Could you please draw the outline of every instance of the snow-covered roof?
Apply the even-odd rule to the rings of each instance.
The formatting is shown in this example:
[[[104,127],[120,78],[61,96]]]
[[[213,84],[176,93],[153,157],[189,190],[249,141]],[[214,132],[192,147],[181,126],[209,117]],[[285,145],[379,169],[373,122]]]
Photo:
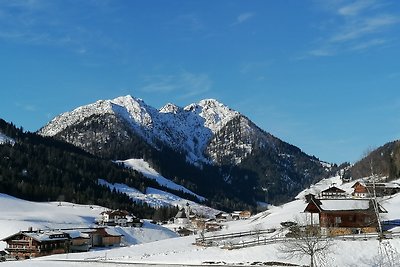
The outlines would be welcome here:
[[[68,239],[68,235],[66,233],[59,231],[37,231],[35,232],[22,232],[22,234],[32,238],[33,239],[40,242],[50,241],[61,240],[66,240]]]
[[[76,230],[67,230],[63,232],[67,233],[70,237],[71,238],[73,239],[78,238],[90,238],[89,234],[85,233],[80,232],[82,231]]]
[[[370,200],[368,199],[320,199],[321,204],[320,206],[322,210],[327,211],[332,211],[361,210],[365,210],[369,209],[370,205]]]
[[[119,233],[114,229],[116,228],[104,228],[105,231],[108,235],[113,236],[122,236],[124,235]]]

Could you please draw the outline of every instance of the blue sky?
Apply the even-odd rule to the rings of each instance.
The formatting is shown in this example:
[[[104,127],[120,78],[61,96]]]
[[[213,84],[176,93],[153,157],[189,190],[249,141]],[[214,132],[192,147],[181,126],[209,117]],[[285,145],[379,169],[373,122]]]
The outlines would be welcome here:
[[[320,0],[263,0],[257,1],[167,0],[108,0],[79,1],[73,0],[0,0],[0,117],[33,132],[58,114],[101,99],[109,99],[128,94],[143,99],[148,104],[158,108],[169,102],[182,106],[207,98],[214,98],[247,116],[263,129],[321,159],[330,162],[357,161],[368,150],[400,138],[400,1],[394,0]]]

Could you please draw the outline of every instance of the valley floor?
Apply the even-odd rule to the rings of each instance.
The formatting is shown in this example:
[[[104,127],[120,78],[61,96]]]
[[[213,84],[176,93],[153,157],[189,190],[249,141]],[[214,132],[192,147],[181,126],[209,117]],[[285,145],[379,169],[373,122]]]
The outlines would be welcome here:
[[[225,266],[247,266],[273,262],[290,263],[294,265],[308,265],[310,260],[306,257],[302,258],[289,258],[279,250],[280,243],[276,243],[230,250],[217,246],[211,247],[205,247],[194,245],[196,236],[180,237],[165,236],[157,238],[158,234],[164,233],[160,227],[159,232],[153,232],[153,240],[145,240],[144,236],[141,241],[129,246],[107,250],[100,250],[83,253],[62,254],[15,262],[8,262],[0,263],[0,267],[6,266],[25,267],[31,266],[44,267],[54,266],[59,267],[90,266],[99,267],[108,266],[112,267],[123,266],[171,266],[195,266],[199,265],[210,266],[220,265]],[[400,260],[400,238],[396,237],[379,242],[376,238],[363,239],[343,238],[335,239],[328,255],[324,258],[325,264],[317,266],[338,267],[347,267],[396,266]],[[225,229],[217,234],[264,229],[279,228],[281,222],[292,220],[302,216],[306,204],[303,198],[304,192],[298,195],[298,199],[281,206],[271,207],[266,211],[256,215],[247,220],[234,221],[227,223]],[[398,220],[400,216],[400,193],[391,197],[382,199],[381,203],[389,211],[385,216],[384,220]],[[4,211],[5,216],[9,216],[8,224],[4,224],[5,220],[0,221],[3,230],[13,224],[23,228],[33,222],[16,211],[5,211],[0,204],[0,211]],[[336,178],[320,182],[309,190],[317,190],[317,187],[325,187],[333,182],[340,185]],[[80,215],[71,215],[72,211],[65,210],[69,215],[63,218],[77,223],[81,219]],[[34,211],[35,203],[24,204],[20,202],[20,209],[25,209],[25,205],[33,205],[29,208]],[[14,198],[3,196],[0,201],[10,201]],[[342,189],[350,188],[351,184],[343,184]],[[138,232],[134,234],[146,236],[148,233]],[[4,237],[5,233],[0,232],[0,237]],[[207,232],[207,236],[216,235]],[[32,211],[33,218],[36,213]],[[46,216],[46,220],[52,219]],[[13,216],[15,221],[11,222]]]

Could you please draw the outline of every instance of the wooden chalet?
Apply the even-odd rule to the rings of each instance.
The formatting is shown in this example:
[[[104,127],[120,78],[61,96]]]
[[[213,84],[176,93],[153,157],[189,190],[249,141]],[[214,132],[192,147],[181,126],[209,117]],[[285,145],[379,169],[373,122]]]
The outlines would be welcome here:
[[[83,234],[84,233],[85,233],[89,235],[90,241],[91,246],[96,247],[117,246],[119,246],[122,240],[122,235],[110,229],[104,227],[100,227],[98,228],[90,228],[86,230],[81,230]]]
[[[319,224],[321,230],[321,234],[333,236],[360,233],[366,233],[377,232],[378,224],[378,219],[373,205],[378,205],[380,214],[381,213],[386,211],[371,199],[318,199],[318,201],[311,199],[304,211],[305,212],[313,214],[318,214]]]
[[[323,198],[343,198],[347,196],[346,191],[343,190],[337,187],[333,186],[325,190],[321,191],[320,195],[322,199]]]
[[[104,225],[113,226],[119,225],[120,226],[127,226],[127,221],[128,223],[127,216],[130,214],[126,211],[122,210],[108,210],[110,211],[105,211],[100,214],[101,216],[100,224]]]
[[[365,183],[358,181],[352,186],[353,190],[353,195],[356,197],[372,197],[374,190],[377,197],[392,195],[397,193],[400,192],[400,185],[396,183],[375,183],[375,186],[373,183],[369,182]]]
[[[234,220],[243,219],[247,219],[251,217],[251,211],[245,210],[241,211],[235,211],[231,214],[231,218]]]
[[[69,234],[59,231],[21,231],[3,239],[7,244],[6,250],[12,257],[19,258],[27,258],[43,256],[55,254],[65,253],[69,251]]]
[[[239,218],[242,219],[246,219],[250,218],[252,214],[251,215],[251,211],[247,210],[244,210],[239,213]]]
[[[119,246],[122,240],[122,235],[117,233],[111,229],[101,227],[99,228],[84,228],[74,229],[52,230],[38,230],[34,231],[30,229],[27,231],[22,231],[0,240],[7,243],[6,250],[10,255],[12,257],[19,259],[37,257],[70,252],[79,252],[88,251],[92,247]]]
[[[90,235],[88,233],[84,233],[79,230],[65,230],[67,231],[62,231],[68,234],[70,239],[69,250],[68,252],[85,252],[89,251],[92,246]]]
[[[366,198],[371,196],[371,195],[368,188],[365,185],[365,184],[358,181],[351,187],[353,188],[353,192],[352,195],[356,197],[362,198]]]

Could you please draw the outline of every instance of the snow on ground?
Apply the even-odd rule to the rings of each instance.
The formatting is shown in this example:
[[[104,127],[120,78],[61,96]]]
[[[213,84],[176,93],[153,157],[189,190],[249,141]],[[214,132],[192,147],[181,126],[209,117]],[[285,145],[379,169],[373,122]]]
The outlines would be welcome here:
[[[150,243],[146,243],[105,251],[93,251],[85,253],[62,255],[56,255],[12,263],[8,263],[3,266],[12,266],[25,267],[30,266],[47,267],[51,266],[62,267],[72,267],[78,264],[72,260],[83,260],[90,266],[98,267],[105,266],[117,267],[122,265],[117,263],[136,263],[143,264],[148,263],[161,264],[201,264],[207,262],[215,262],[226,263],[225,266],[242,265],[249,265],[254,262],[284,262],[304,265],[309,264],[307,257],[300,259],[288,259],[279,250],[279,244],[274,244],[238,249],[228,250],[217,247],[200,247],[193,244],[197,236],[190,236],[181,238],[168,239]],[[330,253],[326,258],[328,267],[356,267],[389,266],[382,262],[388,255],[394,257],[398,264],[400,257],[400,239],[396,238],[379,243],[376,239],[364,240],[346,240],[336,239]],[[257,228],[279,228],[281,222],[295,219],[304,215],[302,212],[306,205],[303,196],[312,190],[313,192],[324,190],[334,183],[342,188],[350,188],[355,183],[345,184],[340,184],[337,177],[325,180],[299,194],[298,199],[281,206],[270,206],[268,210],[258,214],[247,220],[234,221],[227,224],[223,232],[233,232],[253,230]],[[390,212],[386,216],[391,219],[400,219],[400,193],[382,201],[382,205]],[[214,233],[206,233],[208,237]],[[69,260],[61,262],[56,260]],[[78,265],[85,265],[83,262]]]
[[[159,184],[168,188],[175,190],[184,192],[193,195],[199,199],[199,201],[203,201],[207,200],[203,197],[198,195],[184,187],[175,183],[159,174],[159,173],[150,166],[147,162],[142,159],[127,159],[129,160],[119,161],[114,161],[117,163],[121,163],[125,166],[141,173],[146,177],[154,180]]]
[[[125,194],[135,201],[144,202],[153,207],[170,206],[177,206],[183,208],[188,202],[192,211],[197,214],[201,214],[211,216],[219,213],[219,211],[186,199],[180,197],[170,193],[160,190],[154,188],[148,187],[145,194],[134,188],[130,187],[125,184],[116,183],[114,184],[109,183],[103,179],[99,179],[99,184],[108,186],[111,190],[115,189],[115,190]]]
[[[94,227],[95,219],[100,217],[101,212],[107,210],[106,208],[92,205],[81,205],[65,202],[35,202],[27,201],[12,197],[8,195],[0,193],[0,240],[9,236],[22,230],[28,230],[29,226],[35,229],[60,229],[84,227]],[[155,225],[145,221],[142,228],[126,227],[115,227],[115,231],[124,235],[123,242],[127,245],[137,244],[154,241],[167,238],[176,237],[177,234],[161,226]],[[0,241],[0,250],[5,249],[6,243],[4,242]]]

